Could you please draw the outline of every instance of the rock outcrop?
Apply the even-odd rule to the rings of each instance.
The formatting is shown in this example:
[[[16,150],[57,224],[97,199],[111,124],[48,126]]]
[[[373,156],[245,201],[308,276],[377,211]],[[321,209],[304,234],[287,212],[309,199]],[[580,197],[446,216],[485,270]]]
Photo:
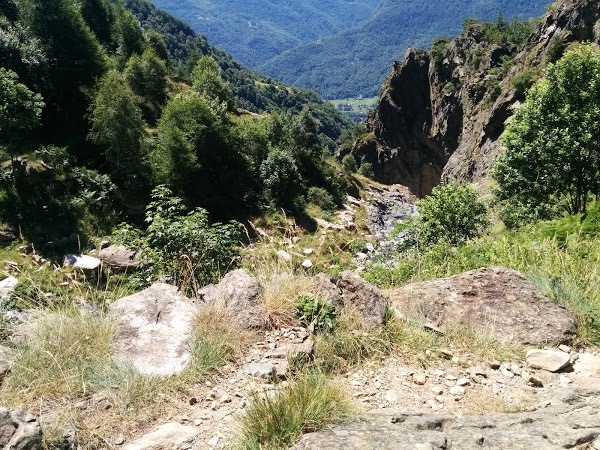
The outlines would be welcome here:
[[[345,271],[338,276],[330,277],[324,274],[320,274],[316,276],[313,284],[313,292],[317,297],[328,301],[332,304],[339,310],[344,310],[358,314],[365,325],[375,327],[383,325],[385,317],[389,304],[389,299],[384,295],[373,285],[365,281],[359,276],[353,272],[349,271]]]
[[[116,245],[112,245],[101,249],[98,253],[98,257],[102,262],[105,265],[117,270],[133,270],[138,268],[141,264],[140,258],[138,252],[135,251],[123,246]]]
[[[259,281],[241,269],[227,273],[218,284],[207,286],[199,291],[199,299],[205,303],[224,308],[229,312],[237,324],[243,328],[250,329],[263,328],[267,322],[262,313],[262,307],[264,290]]]
[[[141,373],[159,376],[167,376],[182,371],[191,358],[189,342],[193,320],[195,316],[196,308],[192,301],[179,293],[176,287],[162,283],[156,283],[141,292],[120,299],[111,305],[111,311],[117,322],[117,333],[114,356],[118,361],[131,365]]]
[[[577,322],[574,315],[541,294],[538,289],[521,274],[515,271],[499,267],[471,271],[453,277],[412,284],[388,292],[395,308],[401,313],[407,311],[423,315],[428,323],[435,327],[458,324],[492,335],[500,340],[534,345],[567,343],[576,333]]]
[[[594,448],[600,433],[600,390],[569,390],[548,400],[551,406],[536,411],[511,414],[492,414],[477,416],[455,416],[387,410],[372,411],[362,422],[339,426],[327,431],[305,435],[293,449],[298,450],[355,450],[388,448],[397,450],[434,449],[456,449],[465,450],[488,449],[523,449],[554,450],[568,448]]]
[[[479,182],[486,178],[496,157],[501,150],[499,139],[514,108],[524,100],[525,89],[512,81],[527,71],[530,77],[558,58],[570,43],[578,41],[600,42],[600,3],[595,0],[558,0],[549,10],[522,50],[513,45],[493,43],[477,26],[468,30],[459,37],[434,53],[411,49],[407,53],[403,61],[395,63],[392,71],[383,85],[377,109],[366,125],[371,135],[356,142],[353,152],[357,160],[373,163],[375,180],[388,184],[401,184],[409,187],[418,196],[426,196],[441,179],[468,182]],[[502,63],[507,60],[512,60],[510,67]]]
[[[0,448],[7,450],[35,450],[42,449],[42,433],[40,425],[36,417],[29,413],[18,410],[10,411],[5,408],[0,407]]]

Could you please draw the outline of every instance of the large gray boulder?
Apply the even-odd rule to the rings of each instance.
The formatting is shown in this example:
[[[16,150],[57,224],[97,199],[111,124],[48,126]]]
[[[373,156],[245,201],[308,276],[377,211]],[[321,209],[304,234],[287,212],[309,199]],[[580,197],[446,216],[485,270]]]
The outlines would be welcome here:
[[[100,250],[97,255],[103,264],[117,270],[135,270],[141,265],[141,261],[138,252],[123,246],[117,245],[111,245]]]
[[[447,325],[458,324],[489,334],[500,340],[532,345],[559,344],[569,342],[576,332],[578,322],[573,314],[541,294],[539,290],[519,272],[501,267],[494,267],[467,272],[453,277],[412,284],[388,292],[395,309],[401,313],[410,312],[422,314],[432,326],[442,328]]]
[[[365,325],[372,327],[377,327],[383,325],[385,317],[389,304],[389,299],[383,294],[373,285],[368,283],[355,273],[350,271],[345,271],[338,276],[330,277],[324,274],[319,274],[314,278],[312,292],[316,297],[328,301],[340,311],[352,311],[359,314]]]
[[[265,327],[267,321],[263,314],[262,310],[264,299],[264,289],[258,280],[241,269],[227,273],[218,284],[207,286],[200,290],[198,296],[201,301],[210,304],[226,309],[237,324],[243,328],[248,329],[257,329]]]
[[[42,433],[40,425],[36,417],[31,414],[19,410],[11,411],[0,406],[0,448],[7,450],[35,450],[42,449]]]
[[[446,449],[474,450],[487,449],[520,450],[524,449],[551,450],[570,448],[586,449],[600,434],[600,390],[573,390],[551,400],[551,406],[537,411],[512,414],[490,414],[478,416],[447,416],[385,409],[371,412],[360,422],[337,426],[329,430],[305,435],[293,449],[298,450],[354,450],[377,449],[412,450],[423,449],[431,450]]]
[[[118,361],[130,364],[141,373],[160,376],[168,376],[182,371],[187,365],[191,357],[189,344],[196,308],[192,301],[179,293],[176,287],[162,283],[156,283],[145,290],[130,296],[122,298],[111,305],[111,311],[116,320],[117,328],[114,356]]]

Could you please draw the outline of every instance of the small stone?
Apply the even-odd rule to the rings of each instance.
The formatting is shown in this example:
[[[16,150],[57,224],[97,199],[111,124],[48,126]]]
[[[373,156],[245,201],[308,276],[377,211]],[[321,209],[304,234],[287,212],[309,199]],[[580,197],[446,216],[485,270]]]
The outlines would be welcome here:
[[[463,377],[463,378],[458,379],[456,383],[457,386],[465,386],[470,385],[470,381],[466,378]]]
[[[448,374],[445,378],[446,380],[451,381],[457,381],[458,379],[458,377],[456,375],[452,374]]]
[[[125,440],[123,436],[119,436],[113,440],[113,444],[119,446],[124,444],[125,442]]]
[[[366,243],[365,245],[365,249],[369,252],[373,252],[375,249],[374,245],[371,243]]]
[[[308,256],[314,253],[314,249],[310,248],[306,248],[303,250],[303,254],[307,256]]]
[[[514,377],[514,373],[512,373],[509,369],[504,366],[501,366],[500,369],[500,373],[504,376],[508,378],[510,378]]]
[[[198,426],[202,425],[203,421],[202,419],[198,418],[194,421],[194,425],[197,426]]]
[[[189,405],[192,406],[198,403],[198,401],[196,397],[191,397],[188,401]]]
[[[458,364],[460,361],[459,357],[455,356],[453,356],[451,361],[453,362],[451,363]]]
[[[566,353],[570,353],[571,351],[571,347],[563,344],[562,344],[557,348],[562,351]]]
[[[439,405],[433,400],[431,399],[427,401],[427,403],[430,407],[430,408],[434,410],[438,410],[439,409]]]
[[[600,450],[600,437],[597,437],[592,443],[592,448],[596,450]]]
[[[500,368],[501,364],[499,362],[495,361],[489,364],[489,367],[493,370],[498,370]]]
[[[413,374],[412,379],[413,383],[417,384],[418,385],[422,385],[426,384],[427,379],[426,375],[422,374]]]
[[[219,436],[213,436],[208,442],[209,447],[211,447],[213,448],[217,446],[219,442],[220,438]]]
[[[311,260],[309,259],[305,259],[302,264],[302,267],[306,268],[304,269],[309,269],[313,267],[313,264]]]
[[[535,387],[543,387],[544,385],[543,381],[538,377],[534,375],[530,375],[528,379],[526,380],[530,383]]]
[[[432,373],[437,377],[441,377],[445,375],[446,374],[445,370],[441,369],[437,369]]]
[[[477,366],[478,367],[473,367],[470,369],[470,373],[472,377],[487,377],[487,372],[483,369],[482,368]]]
[[[385,396],[385,400],[390,403],[395,404],[401,403],[403,399],[401,393],[395,390],[390,390],[386,392]]]
[[[273,378],[276,373],[276,369],[273,364],[263,363],[252,363],[244,369],[245,373],[253,377],[258,378],[266,379],[268,380]]]
[[[520,376],[522,373],[522,369],[519,365],[515,363],[511,363],[510,368],[511,372],[515,375]]]
[[[227,394],[225,393],[220,397],[219,402],[222,404],[226,403],[230,403],[232,401],[231,397]]]
[[[431,392],[435,395],[442,395],[444,392],[444,388],[440,386],[434,386],[431,388]]]
[[[466,392],[464,387],[455,385],[457,386],[453,386],[449,391],[450,394],[454,396],[459,396],[464,395],[465,391]]]
[[[551,372],[557,372],[565,367],[569,364],[570,360],[569,354],[561,351],[549,350],[529,350],[527,353],[527,365],[532,368],[545,370]]]

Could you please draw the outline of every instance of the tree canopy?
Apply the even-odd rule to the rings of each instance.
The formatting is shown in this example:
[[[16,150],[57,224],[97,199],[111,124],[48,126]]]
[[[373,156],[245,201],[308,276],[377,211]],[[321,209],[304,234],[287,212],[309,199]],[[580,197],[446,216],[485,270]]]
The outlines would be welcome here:
[[[497,159],[493,174],[498,183],[496,197],[506,204],[506,220],[515,221],[507,216],[509,211],[529,214],[532,218],[548,216],[558,209],[574,214],[586,211],[590,196],[597,198],[600,194],[600,48],[586,43],[568,52],[555,64],[548,67],[545,77],[535,84],[528,94],[525,104],[518,109],[501,140],[506,149]]]

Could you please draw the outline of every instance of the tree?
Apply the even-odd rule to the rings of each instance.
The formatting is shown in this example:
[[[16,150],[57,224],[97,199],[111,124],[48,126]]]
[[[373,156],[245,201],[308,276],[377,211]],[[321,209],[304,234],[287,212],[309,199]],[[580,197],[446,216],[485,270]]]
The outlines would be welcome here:
[[[506,205],[505,211],[529,212],[530,218],[546,218],[556,208],[565,208],[568,213],[575,214],[586,211],[590,196],[597,198],[600,194],[600,49],[587,43],[568,53],[554,65],[548,67],[545,77],[531,89],[523,106],[519,108],[502,137],[502,142],[506,149],[497,159],[492,173],[498,184],[495,196]]]
[[[87,24],[102,44],[106,45],[111,42],[112,20],[110,7],[108,5],[105,0],[81,0],[80,7],[82,16]]]
[[[490,224],[486,206],[479,198],[477,191],[470,185],[461,185],[447,184],[435,187],[430,195],[421,200],[418,206],[418,216],[399,224],[396,231],[405,233],[405,237],[400,246],[400,250],[404,250],[421,245],[427,247],[443,242],[456,246],[463,244],[467,241],[483,234]]]
[[[144,144],[145,130],[141,111],[137,104],[136,98],[121,74],[115,71],[110,71],[102,79],[95,97],[90,107],[89,117],[92,123],[92,129],[89,135],[90,140],[102,146],[105,152],[106,161],[110,169],[110,173],[117,184],[130,188],[138,188],[143,186],[145,173],[145,155]]]
[[[204,94],[209,98],[225,104],[228,110],[235,110],[235,103],[233,99],[233,93],[229,85],[221,76],[221,70],[216,61],[212,58],[208,56],[201,56],[192,72],[193,88],[197,91]]]
[[[153,105],[160,109],[166,101],[167,93],[167,69],[164,61],[159,58],[153,49],[146,49],[141,56],[134,54],[129,60],[125,68],[125,76],[134,93]]]
[[[260,169],[261,178],[264,183],[266,191],[266,195],[275,205],[287,208],[295,209],[298,198],[303,194],[304,189],[301,175],[295,159],[289,152],[276,149],[274,149],[262,163]]]
[[[166,45],[165,40],[162,35],[158,32],[154,30],[149,30],[145,32],[146,41],[149,47],[154,50],[159,58],[161,59],[169,66],[171,65],[171,61],[170,54]]]
[[[6,145],[11,155],[16,154],[19,150],[17,144],[32,130],[39,126],[41,122],[41,115],[44,104],[40,95],[35,93],[30,90],[23,84],[19,82],[17,74],[9,70],[0,67],[0,144]]]
[[[142,29],[136,17],[129,11],[123,8],[117,8],[116,31],[116,41],[118,45],[117,51],[121,57],[122,62],[126,61],[134,54],[142,54],[146,45]]]

